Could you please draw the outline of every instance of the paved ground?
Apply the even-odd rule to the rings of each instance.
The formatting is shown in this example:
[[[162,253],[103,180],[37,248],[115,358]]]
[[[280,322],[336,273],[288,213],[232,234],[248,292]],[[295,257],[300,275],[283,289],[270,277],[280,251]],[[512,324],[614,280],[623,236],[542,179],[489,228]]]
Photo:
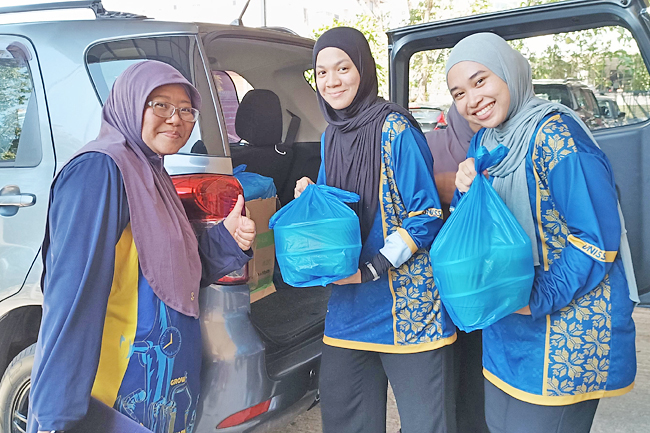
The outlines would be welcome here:
[[[637,330],[637,353],[638,371],[634,390],[624,396],[616,398],[603,399],[599,406],[591,433],[646,433],[650,431],[650,308],[637,308],[634,314]],[[318,406],[299,417],[287,427],[276,433],[318,433],[322,432],[320,416],[320,409]],[[387,418],[387,433],[396,433],[399,428],[399,420],[393,396],[389,390],[389,400]]]

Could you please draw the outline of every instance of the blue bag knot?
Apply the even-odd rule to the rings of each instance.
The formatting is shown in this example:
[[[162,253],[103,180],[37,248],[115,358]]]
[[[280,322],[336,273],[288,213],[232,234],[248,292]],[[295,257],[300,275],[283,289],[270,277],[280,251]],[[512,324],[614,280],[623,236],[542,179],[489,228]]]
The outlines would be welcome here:
[[[509,152],[508,148],[501,144],[500,143],[497,147],[490,152],[485,146],[480,146],[476,152],[475,161],[475,168],[477,173],[481,173],[485,170],[501,162]]]

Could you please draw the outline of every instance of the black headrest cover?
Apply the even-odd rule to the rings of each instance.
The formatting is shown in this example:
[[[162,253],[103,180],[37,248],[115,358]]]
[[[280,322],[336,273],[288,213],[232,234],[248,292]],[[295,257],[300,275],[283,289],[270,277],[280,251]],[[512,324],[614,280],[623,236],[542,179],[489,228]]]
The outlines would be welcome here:
[[[253,146],[273,146],[282,142],[282,112],[279,98],[273,91],[262,89],[255,89],[246,93],[239,106],[235,120],[235,127],[237,135],[248,142]]]

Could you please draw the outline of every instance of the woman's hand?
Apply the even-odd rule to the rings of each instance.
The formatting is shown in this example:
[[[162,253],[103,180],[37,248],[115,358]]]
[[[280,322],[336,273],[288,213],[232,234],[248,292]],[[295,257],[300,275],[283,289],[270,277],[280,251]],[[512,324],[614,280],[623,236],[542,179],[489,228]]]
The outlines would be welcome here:
[[[333,284],[340,285],[353,284],[357,284],[361,283],[361,271],[357,269],[357,272],[351,276],[342,279],[334,282]]]
[[[468,191],[475,177],[476,177],[475,162],[474,158],[469,158],[459,164],[459,168],[456,174],[455,185],[458,190],[462,193],[464,193]],[[490,178],[487,170],[484,170],[483,173],[486,178]]]
[[[309,185],[314,183],[310,178],[306,177],[303,177],[297,181],[296,184],[294,191],[294,198],[298,198],[306,188]]]
[[[223,222],[224,225],[238,245],[243,251],[247,251],[251,247],[256,235],[256,229],[254,221],[247,217],[241,214],[244,206],[244,199],[242,195],[239,195],[236,205]]]
[[[519,310],[515,311],[515,314],[526,315],[532,315],[529,305],[527,305]]]

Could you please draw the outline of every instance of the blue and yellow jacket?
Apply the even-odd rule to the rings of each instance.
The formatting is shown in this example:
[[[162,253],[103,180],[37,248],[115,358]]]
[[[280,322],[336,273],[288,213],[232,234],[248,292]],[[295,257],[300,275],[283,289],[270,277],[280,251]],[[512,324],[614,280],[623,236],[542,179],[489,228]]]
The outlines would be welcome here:
[[[554,406],[624,394],[632,389],[636,370],[635,343],[635,327],[631,316],[633,307],[621,259],[618,254],[621,232],[614,178],[608,159],[573,118],[556,113],[548,116],[541,122],[532,138],[526,160],[526,168],[529,196],[535,222],[540,265],[536,267],[530,306],[532,316],[513,314],[483,330],[483,364],[485,378],[514,398],[534,404]],[[481,136],[479,131],[470,148],[471,157]]]
[[[127,198],[120,171],[109,155],[87,152],[67,164],[59,175],[51,193],[47,232],[43,249],[45,270],[43,280],[44,301],[42,322],[36,349],[30,396],[29,432],[69,429],[85,415],[91,395],[155,432],[193,432],[200,391],[201,338],[199,321],[167,307],[155,294],[140,270],[137,250],[131,233]],[[205,278],[212,281],[243,266],[251,257],[240,249],[224,227],[221,223],[201,235],[199,243]]]
[[[432,173],[433,162],[425,137],[401,114],[391,113],[387,117],[382,129],[381,179],[379,189],[379,206],[373,226],[361,252],[360,263],[366,263],[380,251],[394,265],[376,281],[339,286],[333,285],[326,318],[324,343],[335,347],[390,353],[415,353],[438,348],[452,343],[456,340],[455,328],[442,305],[435,285],[428,251],[443,222],[440,204]],[[328,184],[323,157],[318,178],[318,184]],[[321,156],[324,151],[322,143]]]

